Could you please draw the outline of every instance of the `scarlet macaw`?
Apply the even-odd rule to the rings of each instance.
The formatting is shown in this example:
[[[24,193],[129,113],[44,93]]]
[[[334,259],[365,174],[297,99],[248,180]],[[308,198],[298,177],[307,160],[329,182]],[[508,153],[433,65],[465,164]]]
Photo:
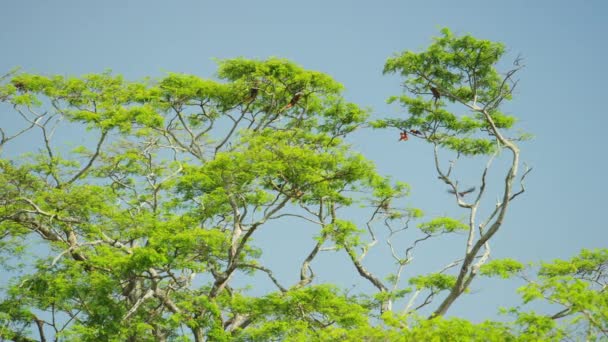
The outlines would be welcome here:
[[[299,92],[296,92],[290,101],[284,108],[284,109],[288,109],[294,106],[300,99],[303,94],[301,91],[297,91]]]

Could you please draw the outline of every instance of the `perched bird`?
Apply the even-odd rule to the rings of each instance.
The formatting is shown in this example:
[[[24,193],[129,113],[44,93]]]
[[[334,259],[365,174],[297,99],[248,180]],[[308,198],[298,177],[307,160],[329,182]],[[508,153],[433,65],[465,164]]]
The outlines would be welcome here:
[[[468,189],[457,193],[459,197],[460,196],[461,197],[467,194],[474,192],[476,188],[474,187],[472,187]],[[453,189],[449,189],[448,192],[452,194],[456,194],[456,193]]]
[[[402,131],[401,133],[400,131],[400,137],[399,141],[407,141],[409,138],[406,131]]]
[[[440,98],[441,96],[441,94],[437,88],[436,87],[430,86],[430,89],[435,100],[435,105]]]
[[[26,88],[24,83],[18,80],[13,80],[11,81],[15,88],[20,92],[25,90],[25,88]]]
[[[390,207],[390,199],[385,199],[381,201],[379,205],[379,208],[383,209],[385,211],[389,211]]]
[[[412,129],[414,130],[410,130],[410,133],[417,135],[422,135],[422,132],[418,130]]]
[[[294,106],[300,99],[303,94],[301,91],[297,91],[299,92],[296,92],[290,101],[284,108],[284,109],[288,109]]]
[[[259,88],[257,86],[253,86],[250,90],[249,96],[247,100],[249,102],[251,102],[255,100],[259,92]]]

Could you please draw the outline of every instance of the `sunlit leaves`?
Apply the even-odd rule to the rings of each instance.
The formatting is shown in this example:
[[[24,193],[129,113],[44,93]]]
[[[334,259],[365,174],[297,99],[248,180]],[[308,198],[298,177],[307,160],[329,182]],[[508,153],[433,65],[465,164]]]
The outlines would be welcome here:
[[[311,338],[314,330],[324,328],[330,322],[335,327],[350,329],[367,324],[367,310],[331,286],[323,285],[290,291],[284,294],[272,294],[257,299],[249,298],[237,299],[234,305],[236,312],[251,314],[253,326],[236,334],[236,341],[265,341],[274,339],[291,340],[297,340]]]
[[[282,59],[253,60],[238,58],[220,61],[216,79],[172,72],[156,80],[129,81],[109,72],[72,77],[12,73],[1,80],[0,100],[12,106],[46,140],[55,122],[88,128],[92,137],[107,137],[66,151],[49,141],[26,157],[0,161],[0,252],[13,259],[32,241],[45,246],[34,267],[11,280],[8,293],[0,304],[0,335],[17,340],[21,331],[35,327],[34,315],[43,311],[68,323],[54,337],[70,341],[179,340],[200,332],[200,340],[227,341],[400,341],[469,340],[490,341],[531,340],[562,336],[551,316],[513,310],[515,323],[484,322],[477,324],[455,318],[422,318],[413,312],[429,303],[410,303],[400,316],[387,310],[379,316],[376,309],[391,300],[394,305],[408,295],[428,294],[427,299],[454,288],[458,278],[446,271],[421,275],[410,273],[411,248],[402,259],[395,234],[402,230],[404,239],[412,238],[408,221],[423,218],[423,212],[399,201],[411,192],[408,184],[380,176],[371,162],[342,140],[365,124],[370,111],[342,98],[343,86],[329,76]],[[426,52],[405,52],[388,59],[384,72],[402,75],[406,93],[389,98],[407,108],[409,116],[374,121],[372,127],[421,131],[413,134],[462,155],[492,154],[504,146],[496,141],[496,129],[511,129],[517,120],[498,107],[512,96],[494,66],[504,54],[503,45],[443,31]],[[314,228],[313,253],[345,250],[359,272],[381,291],[367,295],[353,295],[332,286],[314,284],[311,263],[301,265],[300,282],[288,284],[263,264],[262,251],[256,247],[257,231],[269,222],[282,222],[287,230],[297,218]],[[566,307],[565,315],[592,326],[591,333],[603,331],[606,319],[605,268],[608,256],[602,251],[585,251],[573,260],[542,264],[539,280],[520,289],[525,303],[543,299]],[[400,271],[381,275],[394,288],[388,289],[366,271],[363,258],[377,239],[370,242],[361,235],[368,229],[348,211],[356,208],[374,213],[369,223],[385,223],[393,240],[391,247]],[[440,216],[415,225],[421,242],[432,236],[469,231],[473,227],[449,216]],[[479,269],[480,275],[506,277],[521,273],[522,265],[510,259],[490,261]],[[253,296],[238,286],[249,276],[269,278],[279,290]],[[405,223],[393,230],[392,223]]]
[[[298,206],[306,209],[320,207],[333,218],[318,226],[318,242],[331,241],[342,248],[359,246],[361,230],[356,223],[335,213],[336,208],[388,201],[407,195],[409,189],[405,183],[393,183],[376,172],[373,163],[351,149],[341,139],[363,125],[370,111],[343,100],[342,85],[323,73],[308,70],[283,59],[249,60],[239,58],[219,61],[218,80],[172,72],[157,80],[129,81],[109,72],[74,77],[12,74],[4,78],[0,90],[0,99],[10,104],[44,136],[52,136],[49,122],[86,127],[97,141],[62,150],[50,139],[43,138],[44,148],[2,165],[2,231],[3,243],[33,234],[47,245],[53,260],[45,260],[34,277],[20,280],[33,286],[15,289],[14,300],[31,299],[29,306],[48,311],[48,300],[64,302],[56,310],[65,313],[79,305],[91,305],[64,331],[58,331],[56,336],[70,340],[123,340],[130,335],[145,340],[166,331],[166,338],[178,336],[177,328],[203,329],[207,339],[232,340],[222,320],[229,312],[238,312],[246,302],[254,323],[242,336],[252,339],[311,337],[310,332],[339,322],[340,327],[353,327],[367,320],[369,310],[331,287],[312,287],[260,298],[239,297],[240,290],[218,284],[236,272],[251,275],[264,268],[259,261],[261,253],[246,236],[265,223]],[[50,289],[62,298],[44,297],[43,289]],[[4,250],[14,254],[24,241],[18,241],[14,248]]]
[[[206,203],[208,208],[228,209],[229,193],[237,193],[255,205],[261,205],[271,200],[274,196],[264,194],[277,193],[283,196],[312,203],[324,198],[346,203],[351,201],[340,193],[345,186],[359,184],[370,184],[376,189],[387,186],[374,171],[372,165],[358,154],[347,154],[345,147],[338,147],[339,140],[329,138],[321,134],[317,135],[299,131],[282,131],[265,130],[254,135],[245,135],[243,144],[234,151],[218,154],[215,159],[200,167],[187,167],[183,176],[178,183],[178,190],[189,198],[198,197]]]
[[[428,234],[445,233],[450,233],[460,231],[468,230],[470,226],[460,221],[450,217],[438,217],[429,221],[418,224],[418,228],[422,231]]]
[[[307,87],[313,90],[322,90],[332,94],[336,94],[344,87],[332,79],[327,75],[320,72],[306,71],[301,67],[284,59],[274,58],[269,59],[265,62],[240,58],[227,60],[221,61],[220,60],[218,74],[220,78],[232,81],[243,80],[247,80],[252,81],[257,79],[262,84],[268,82],[272,87],[277,87],[281,84],[290,90],[299,89]]]
[[[353,222],[344,220],[334,220],[336,221],[325,226],[321,232],[322,236],[327,236],[333,240],[339,246],[357,246],[359,243],[358,233],[361,231]]]
[[[433,273],[435,274],[424,275],[413,277],[409,279],[409,283],[414,286],[418,289],[428,289],[434,291],[438,291],[450,289],[454,284],[456,280],[455,276],[445,274],[437,273]]]
[[[608,250],[604,249],[599,249],[593,250],[583,249],[578,256],[575,257],[570,260],[556,260],[552,263],[543,263],[539,273],[543,276],[547,277],[571,275],[586,276],[594,277],[601,276],[607,276],[602,273],[608,271]]]
[[[480,270],[480,274],[486,276],[498,276],[505,279],[510,277],[515,274],[523,270],[524,266],[520,263],[515,260],[508,258],[503,259],[499,259],[490,261],[482,266],[481,266]]]
[[[548,317],[531,312],[515,310],[520,324],[525,325],[524,335],[538,336],[549,333],[554,334],[562,334],[561,330],[557,328],[554,319],[560,318],[569,320],[572,325],[583,322],[587,325],[587,338],[595,336],[601,332],[605,332],[608,327],[608,296],[605,291],[607,277],[606,270],[608,252],[605,248],[596,250],[584,250],[578,255],[569,260],[556,260],[552,263],[543,263],[539,271],[538,279],[520,288],[519,291],[525,303],[541,300],[545,300],[558,305],[562,310]]]
[[[564,335],[558,330],[556,330],[556,322],[549,317],[532,312],[528,312],[526,313],[519,313],[517,316],[516,323],[520,326],[522,331],[521,336],[521,340],[526,341],[534,341],[540,339],[545,339],[558,340]]]
[[[355,130],[369,115],[368,111],[364,110],[357,106],[351,103],[345,103],[337,98],[322,114],[325,119],[324,123],[319,126],[319,129],[323,132],[328,132],[335,136],[339,136],[347,134]]]
[[[516,337],[512,333],[509,325],[500,322],[486,321],[477,324],[458,318],[435,318],[430,320],[425,318],[417,317],[412,317],[409,322],[410,328],[403,330],[402,335],[403,340],[410,341],[448,341],[452,340],[465,341],[493,341],[497,342],[508,341],[517,341]]]
[[[490,154],[495,151],[497,146],[495,142],[485,139],[464,138],[450,137],[437,137],[440,145],[465,155]]]
[[[417,53],[408,51],[388,59],[384,69],[384,73],[391,73],[398,72],[405,76],[413,75],[414,77],[406,81],[407,85],[419,91],[427,91],[426,87],[431,83],[449,93],[461,93],[465,82],[475,87],[471,90],[483,101],[491,99],[495,93],[500,79],[499,74],[493,67],[503,54],[505,50],[502,44],[484,40],[480,40],[468,35],[457,37],[447,29],[442,29],[442,36],[435,38],[434,42],[425,52]]]

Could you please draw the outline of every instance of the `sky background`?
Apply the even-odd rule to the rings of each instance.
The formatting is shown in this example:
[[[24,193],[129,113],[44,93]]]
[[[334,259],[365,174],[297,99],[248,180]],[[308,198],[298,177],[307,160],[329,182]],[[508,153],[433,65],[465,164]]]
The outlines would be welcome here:
[[[111,70],[132,80],[162,76],[167,72],[183,72],[211,78],[216,70],[214,58],[244,57],[261,59],[274,56],[290,59],[306,68],[327,73],[346,86],[345,97],[350,101],[372,108],[374,118],[406,113],[395,105],[386,105],[386,97],[400,93],[399,78],[381,75],[386,57],[403,50],[423,51],[442,27],[449,27],[454,33],[503,42],[508,48],[507,63],[521,54],[527,67],[519,74],[520,81],[513,100],[504,109],[520,118],[519,127],[535,136],[534,140],[522,144],[522,160],[534,168],[527,181],[527,192],[516,200],[503,228],[492,242],[493,257],[511,257],[527,262],[571,257],[583,248],[608,247],[608,237],[605,219],[607,185],[605,174],[607,167],[604,132],[608,123],[605,107],[607,70],[605,64],[607,52],[608,3],[604,1],[374,1],[318,0],[298,1],[272,0],[244,1],[134,1],[125,0],[85,1],[6,1],[0,3],[0,73],[17,66],[30,73],[73,75]],[[412,194],[407,203],[423,209],[430,215],[459,212],[434,173],[430,147],[415,139],[397,144],[398,131],[366,131],[357,133],[350,141],[354,148],[376,162],[381,172],[412,185]],[[500,305],[507,305],[515,296],[516,282],[489,282],[481,280],[473,284],[474,295],[456,303],[450,313],[475,320],[493,316]],[[263,259],[288,283],[298,275],[282,260],[291,253],[300,260],[310,248],[295,252],[291,244],[298,235],[281,227],[266,230],[259,239],[260,245],[269,249]],[[338,257],[319,260],[317,267],[333,273],[345,287],[359,279],[353,267],[349,268]],[[443,246],[451,244],[461,249],[462,245],[446,239],[419,256],[421,270],[436,271],[435,259],[447,262]],[[483,163],[469,161],[460,174],[464,184],[478,179]],[[387,259],[370,255],[369,267],[383,272]],[[0,126],[11,125],[14,113],[0,112]],[[506,163],[499,160],[495,166],[496,178]]]

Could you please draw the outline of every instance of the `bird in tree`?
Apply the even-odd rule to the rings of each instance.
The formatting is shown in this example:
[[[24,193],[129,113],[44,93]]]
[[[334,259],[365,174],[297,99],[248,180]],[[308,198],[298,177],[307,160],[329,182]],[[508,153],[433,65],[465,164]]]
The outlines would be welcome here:
[[[26,87],[24,83],[18,80],[12,80],[12,84],[14,85],[17,90],[21,92],[25,90]]]
[[[299,189],[295,189],[293,192],[293,195],[294,197],[299,199],[300,198],[304,195],[304,192],[303,191]]]
[[[299,91],[295,93],[290,101],[284,108],[284,109],[288,109],[292,107],[299,101],[303,94],[303,92],[301,91]]]
[[[410,133],[414,134],[415,135],[422,135],[422,132],[418,130],[414,129],[413,129],[409,131],[411,132]]]
[[[474,187],[472,187],[468,189],[457,193],[458,195],[458,196],[462,197],[467,194],[474,192],[476,188]],[[448,192],[452,194],[456,194],[456,191],[452,189],[449,189]]]
[[[379,205],[379,208],[385,211],[386,212],[388,212],[390,208],[390,199],[387,198],[387,199],[382,200]]]
[[[249,102],[251,102],[255,100],[259,92],[259,87],[258,89],[257,85],[254,85],[254,86],[250,88],[250,91],[249,96],[247,100]]]
[[[246,102],[253,102],[257,97],[259,93],[260,88],[259,87],[259,81],[257,80],[253,80],[249,90],[249,94],[247,98],[246,97]]]
[[[407,141],[409,138],[406,131],[402,131],[401,133],[400,131],[400,137],[399,141]]]
[[[436,104],[439,99],[440,99],[441,95],[441,94],[437,88],[433,86],[430,86],[430,89],[431,91]]]

